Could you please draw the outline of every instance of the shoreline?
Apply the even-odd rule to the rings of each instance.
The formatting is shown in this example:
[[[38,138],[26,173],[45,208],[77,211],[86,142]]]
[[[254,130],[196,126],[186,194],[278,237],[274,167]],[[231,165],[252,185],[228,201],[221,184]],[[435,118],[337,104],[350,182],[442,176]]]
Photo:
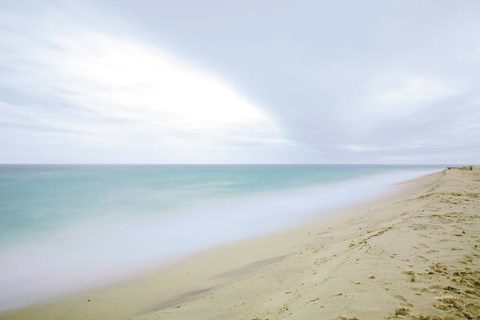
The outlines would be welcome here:
[[[197,252],[303,225],[318,217],[339,208],[343,208],[372,199],[392,191],[398,182],[405,181],[431,173],[431,169],[397,169],[388,171],[380,170],[368,173],[368,169],[357,169],[347,173],[351,178],[341,177],[343,169],[326,169],[339,179],[326,179],[321,183],[300,187],[280,188],[264,192],[239,193],[234,196],[207,199],[190,208],[180,208],[171,212],[161,210],[154,216],[143,215],[141,209],[137,217],[116,218],[107,210],[100,210],[108,214],[68,225],[68,218],[64,220],[66,226],[35,242],[25,242],[7,249],[0,258],[0,272],[10,276],[0,279],[0,287],[13,288],[9,291],[0,292],[0,311],[12,310],[59,299],[75,292],[87,292],[132,278],[152,270],[156,270]],[[113,188],[125,202],[130,202],[127,192]],[[322,166],[310,173],[322,172],[325,179],[325,170]],[[125,211],[136,210],[130,206],[126,206]],[[187,192],[185,202],[191,201]],[[146,200],[152,199],[151,195],[144,196]],[[78,179],[74,178],[71,184],[75,185]],[[69,213],[69,204],[63,208]],[[45,212],[45,208],[39,208],[39,212]],[[198,183],[197,179],[193,179],[192,184]],[[268,181],[268,174],[263,176]],[[139,202],[133,198],[132,203]]]
[[[335,263],[348,264],[355,249],[361,248],[386,234],[394,234],[395,227],[391,225],[392,219],[402,219],[402,207],[418,208],[423,200],[417,200],[431,190],[446,184],[444,177],[467,172],[455,169],[433,174],[401,184],[396,192],[346,209],[336,210],[307,225],[245,240],[192,255],[160,270],[104,288],[71,296],[58,301],[25,308],[0,314],[0,319],[65,319],[69,318],[84,319],[129,319],[135,317],[142,319],[168,318],[177,319],[209,318],[208,312],[226,317],[228,313],[244,319],[310,318],[306,312],[312,307],[321,313],[330,309],[327,317],[334,318],[336,304],[327,305],[323,296],[306,299],[314,291],[319,290],[318,285],[323,283],[322,290],[334,290],[326,284],[326,273],[335,271]],[[308,301],[303,311],[290,301],[294,297]],[[334,297],[347,298],[354,288],[337,293],[329,299],[335,301]],[[415,309],[401,299],[396,303],[406,310]],[[362,317],[377,318],[372,311],[365,310]],[[340,316],[361,316],[344,311]],[[358,275],[364,271],[350,268]],[[370,273],[379,272],[371,266]],[[365,282],[374,282],[378,275],[373,278]],[[475,168],[471,174],[476,174],[480,171]],[[345,283],[337,283],[339,290]],[[322,300],[323,308],[316,306]],[[382,293],[386,285],[380,284]],[[353,252],[345,256],[345,250]],[[400,277],[407,275],[400,272]]]

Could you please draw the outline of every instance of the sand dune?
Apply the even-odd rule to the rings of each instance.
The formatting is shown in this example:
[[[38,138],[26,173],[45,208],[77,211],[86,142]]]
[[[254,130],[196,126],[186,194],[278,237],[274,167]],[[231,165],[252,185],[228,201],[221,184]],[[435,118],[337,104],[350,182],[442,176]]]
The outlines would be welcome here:
[[[416,319],[480,319],[480,168],[471,170],[451,169],[403,184],[396,194],[331,214],[304,227],[259,238],[205,252],[158,271],[124,283],[39,306],[32,307],[0,316],[4,319],[211,319]]]

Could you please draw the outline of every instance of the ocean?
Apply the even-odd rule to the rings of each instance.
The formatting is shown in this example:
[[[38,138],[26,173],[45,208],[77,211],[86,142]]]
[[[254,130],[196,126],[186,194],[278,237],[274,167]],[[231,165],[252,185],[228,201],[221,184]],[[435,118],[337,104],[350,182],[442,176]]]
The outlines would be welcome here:
[[[428,166],[286,165],[0,165],[0,310],[16,308],[89,288],[99,284],[107,284],[151,268],[165,264],[193,253],[227,243],[299,225],[335,209],[347,206],[392,191],[394,184],[437,171],[440,167]]]

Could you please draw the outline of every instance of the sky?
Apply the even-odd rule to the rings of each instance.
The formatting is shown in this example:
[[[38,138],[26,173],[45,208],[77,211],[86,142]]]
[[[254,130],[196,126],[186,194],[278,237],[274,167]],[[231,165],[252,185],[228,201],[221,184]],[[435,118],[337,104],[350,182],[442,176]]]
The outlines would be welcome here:
[[[295,1],[99,0],[74,1],[0,0],[0,163],[299,163],[480,164],[480,1],[415,0],[395,1]]]

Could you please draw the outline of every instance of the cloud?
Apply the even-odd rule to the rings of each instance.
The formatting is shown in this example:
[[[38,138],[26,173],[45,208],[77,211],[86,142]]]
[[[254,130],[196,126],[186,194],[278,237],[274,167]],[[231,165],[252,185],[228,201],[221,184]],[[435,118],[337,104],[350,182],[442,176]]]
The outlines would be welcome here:
[[[0,68],[0,133],[5,152],[0,161],[37,161],[124,162],[210,162],[395,163],[478,162],[480,133],[477,123],[480,117],[479,72],[480,25],[478,17],[479,4],[474,2],[403,1],[399,3],[372,0],[360,3],[331,3],[304,1],[275,5],[250,1],[203,6],[194,1],[104,0],[100,2],[51,2],[47,5],[36,2],[13,2],[1,13]]]
[[[3,62],[1,89],[15,93],[10,96],[2,94],[0,104],[1,130],[6,140],[31,138],[33,144],[82,144],[83,149],[88,149],[88,144],[96,152],[102,148],[141,152],[147,150],[149,161],[203,161],[215,158],[232,147],[253,148],[273,148],[291,144],[275,121],[265,112],[237,91],[225,81],[181,58],[173,56],[160,48],[111,33],[82,26],[76,19],[69,20],[63,11],[59,18],[52,11],[39,19],[35,16],[10,16],[8,26],[3,26],[0,32]],[[200,152],[211,153],[211,157],[198,156]],[[69,132],[57,136],[51,132]]]
[[[401,107],[400,111],[404,114],[412,113],[417,111],[419,107],[426,106],[437,101],[441,101],[456,94],[455,90],[450,86],[434,78],[433,79],[419,76],[412,76],[404,80],[400,83],[390,88],[387,88],[377,94],[378,104],[385,107]]]

